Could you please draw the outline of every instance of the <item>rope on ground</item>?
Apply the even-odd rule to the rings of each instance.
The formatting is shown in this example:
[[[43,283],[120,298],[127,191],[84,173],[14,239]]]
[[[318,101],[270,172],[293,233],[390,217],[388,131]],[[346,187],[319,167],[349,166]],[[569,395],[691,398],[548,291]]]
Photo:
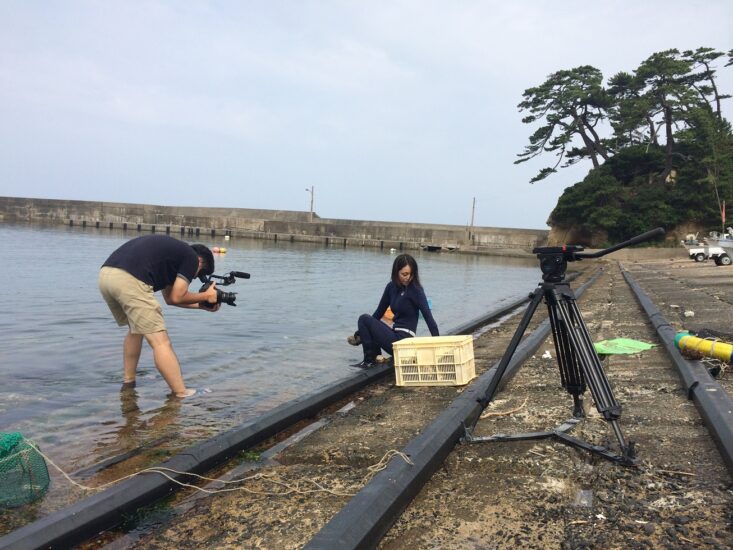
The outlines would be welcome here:
[[[726,371],[730,366],[730,364],[726,362],[716,358],[703,357],[701,361],[705,366],[714,378],[722,378],[726,375]]]
[[[694,477],[698,474],[692,472],[664,469],[655,466],[651,463],[646,461],[637,465],[639,471],[646,474],[667,479],[670,476]]]
[[[29,446],[38,453],[54,468],[73,485],[85,491],[97,491],[138,475],[149,473],[155,473],[182,487],[187,487],[208,494],[215,494],[229,492],[240,491],[259,496],[284,496],[292,494],[305,494],[322,492],[338,496],[354,496],[358,490],[359,486],[349,487],[355,492],[342,492],[325,487],[313,479],[304,479],[303,482],[310,484],[311,488],[301,488],[299,481],[294,486],[273,476],[260,473],[242,478],[231,480],[226,480],[211,478],[190,472],[183,472],[164,467],[158,466],[147,468],[141,470],[95,487],[86,486],[74,480],[49,457],[30,441],[26,440]],[[285,490],[277,492],[256,490],[244,487],[209,489],[177,480],[171,474],[191,476],[200,480],[227,485],[234,485],[243,483],[247,481],[262,480],[283,488]],[[408,456],[400,451],[393,449],[386,452],[379,462],[367,468],[368,472],[361,482],[361,486],[365,485],[374,475],[385,469],[392,458],[398,456],[410,465],[415,465]],[[31,451],[26,449],[14,455],[15,456]]]
[[[398,456],[404,460],[408,464],[412,466],[414,464],[410,458],[405,454],[396,450],[389,450],[378,463],[368,467],[368,473],[362,481],[362,485],[365,485],[375,475],[380,471],[386,469],[388,463],[394,456]]]
[[[491,417],[500,416],[504,416],[512,414],[519,411],[525,407],[529,398],[525,398],[524,402],[519,406],[513,409],[507,411],[487,412],[483,413],[480,417],[480,419],[483,419]]]

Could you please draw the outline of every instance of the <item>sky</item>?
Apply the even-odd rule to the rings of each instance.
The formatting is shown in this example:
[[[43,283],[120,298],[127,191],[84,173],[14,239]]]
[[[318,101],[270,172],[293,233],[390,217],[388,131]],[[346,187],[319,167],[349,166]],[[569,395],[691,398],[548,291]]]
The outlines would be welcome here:
[[[552,72],[588,64],[600,69],[606,79],[621,70],[631,72],[651,54],[671,48],[694,49],[704,46],[728,52],[733,46],[733,3],[729,0],[623,0],[608,2],[527,0],[519,2],[403,0],[375,1],[65,1],[1,0],[0,5],[0,195],[187,206],[235,207],[309,211],[312,186],[315,212],[319,217],[464,225],[541,229],[564,189],[582,179],[591,165],[582,163],[533,185],[528,182],[541,168],[555,163],[551,156],[514,165],[536,126],[523,124],[517,106],[525,89],[538,85]],[[718,71],[718,88],[733,95],[733,66]],[[726,118],[733,119],[732,99],[724,107]]]

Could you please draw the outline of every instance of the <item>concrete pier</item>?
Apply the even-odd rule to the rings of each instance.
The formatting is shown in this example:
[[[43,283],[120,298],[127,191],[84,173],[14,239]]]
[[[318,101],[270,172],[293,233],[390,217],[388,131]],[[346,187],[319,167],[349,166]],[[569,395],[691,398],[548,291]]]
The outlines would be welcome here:
[[[0,221],[55,224],[103,229],[145,232],[164,232],[168,234],[187,236],[228,236],[315,243],[327,246],[366,246],[384,249],[413,250],[429,244],[475,252],[525,251],[545,244],[549,230],[457,226],[453,225],[321,218],[315,212],[310,222],[310,212],[237,208],[185,207],[86,201],[10,197],[0,197]]]

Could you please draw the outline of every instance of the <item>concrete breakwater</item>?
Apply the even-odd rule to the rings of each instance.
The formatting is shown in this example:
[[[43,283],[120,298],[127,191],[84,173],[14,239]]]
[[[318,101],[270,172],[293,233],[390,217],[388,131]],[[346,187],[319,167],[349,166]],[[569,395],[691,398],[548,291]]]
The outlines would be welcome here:
[[[144,232],[156,232],[197,236],[201,235],[243,237],[301,242],[310,242],[338,246],[368,246],[409,250],[430,244],[472,252],[498,253],[512,251],[521,254],[546,243],[548,230],[462,226],[400,222],[353,220],[320,218],[318,214],[300,211],[228,208],[165,206],[108,202],[9,197],[0,197],[0,221],[8,222],[41,223]]]

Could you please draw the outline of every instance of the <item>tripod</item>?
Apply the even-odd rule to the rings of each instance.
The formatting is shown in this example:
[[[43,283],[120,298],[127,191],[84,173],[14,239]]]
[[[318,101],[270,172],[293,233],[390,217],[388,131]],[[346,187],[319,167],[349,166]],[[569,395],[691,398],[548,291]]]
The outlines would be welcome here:
[[[530,296],[530,303],[501,360],[484,396],[479,401],[483,409],[491,402],[511,359],[540,303],[544,300],[547,307],[562,385],[573,398],[573,417],[558,427],[550,431],[508,435],[504,434],[486,437],[477,437],[472,434],[475,424],[470,428],[466,428],[465,441],[471,443],[495,441],[533,440],[554,437],[566,444],[590,451],[604,458],[626,465],[634,465],[636,461],[633,443],[625,440],[619,424],[622,408],[616,399],[604,371],[576,302],[575,294],[565,280],[565,273],[568,261],[599,257],[624,247],[643,242],[664,234],[662,229],[658,228],[615,246],[592,254],[582,254],[583,247],[575,245],[539,248],[533,250],[540,261],[543,281]],[[610,448],[590,444],[567,434],[584,415],[582,396],[589,387],[597,410],[611,426],[618,442],[620,453],[614,453]]]

